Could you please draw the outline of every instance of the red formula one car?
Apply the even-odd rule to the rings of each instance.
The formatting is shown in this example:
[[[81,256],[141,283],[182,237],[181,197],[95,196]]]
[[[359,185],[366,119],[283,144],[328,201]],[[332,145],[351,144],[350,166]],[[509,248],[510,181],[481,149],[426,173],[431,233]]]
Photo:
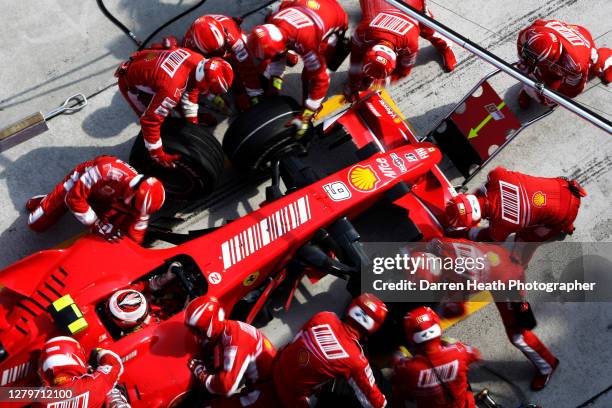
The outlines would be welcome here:
[[[325,176],[318,175],[308,164],[301,147],[296,147],[285,134],[286,117],[300,108],[293,100],[281,97],[261,103],[246,114],[258,117],[255,123],[247,117],[233,123],[226,135],[223,147],[234,164],[247,168],[270,168],[273,181],[267,192],[267,203],[257,210],[224,226],[167,249],[145,249],[126,239],[114,245],[93,236],[84,236],[67,249],[41,251],[0,272],[0,386],[34,385],[39,382],[36,374],[41,345],[50,337],[62,334],[72,335],[88,350],[100,347],[112,349],[123,358],[125,369],[120,381],[133,407],[178,406],[187,398],[194,379],[187,367],[188,359],[198,351],[198,346],[183,324],[183,310],[190,299],[205,294],[216,296],[235,317],[251,322],[265,307],[270,296],[281,283],[288,282],[291,289],[309,269],[341,276],[357,284],[361,264],[368,261],[359,244],[359,234],[350,222],[384,199],[411,211],[406,220],[412,225],[404,240],[428,239],[442,234],[445,202],[454,190],[436,165],[443,156],[433,143],[418,143],[410,128],[378,94],[374,93],[325,124],[322,145],[334,149],[349,148],[349,163],[340,162],[340,154],[330,154],[329,166],[342,168]],[[144,282],[155,275],[164,273],[171,267],[177,278],[159,291],[148,293],[152,321],[135,332],[123,333],[114,327],[106,311],[106,303],[113,292]],[[281,179],[288,190],[281,194]]]

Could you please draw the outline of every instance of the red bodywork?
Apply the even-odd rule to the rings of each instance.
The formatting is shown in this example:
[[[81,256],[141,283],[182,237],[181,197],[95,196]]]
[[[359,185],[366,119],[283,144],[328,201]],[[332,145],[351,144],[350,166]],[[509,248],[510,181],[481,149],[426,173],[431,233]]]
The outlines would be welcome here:
[[[357,105],[340,118],[339,122],[352,133],[357,148],[376,139],[384,151],[271,203],[221,228],[181,245],[166,249],[145,249],[126,239],[114,245],[88,234],[67,249],[43,251],[24,259],[0,272],[0,343],[8,355],[0,364],[0,385],[8,386],[37,384],[36,371],[40,347],[46,339],[61,333],[46,310],[50,303],[69,293],[88,321],[88,328],[74,336],[87,351],[97,347],[111,348],[123,358],[125,367],[120,383],[126,387],[132,407],[167,406],[180,399],[192,386],[192,375],[187,368],[188,359],[199,350],[183,323],[183,312],[115,340],[96,311],[114,291],[130,285],[179,256],[188,257],[207,281],[207,294],[217,296],[229,311],[252,290],[268,285],[269,278],[278,279],[295,252],[317,232],[342,216],[353,216],[368,208],[386,192],[401,181],[413,185],[412,191],[395,203],[410,209],[410,217],[427,239],[443,234],[436,217],[443,214],[444,202],[453,190],[436,165],[442,158],[440,151],[431,143],[412,145],[416,140],[408,126],[397,117],[377,94],[364,103]],[[377,139],[373,134],[383,134],[384,138]],[[366,122],[370,129],[362,130]]]

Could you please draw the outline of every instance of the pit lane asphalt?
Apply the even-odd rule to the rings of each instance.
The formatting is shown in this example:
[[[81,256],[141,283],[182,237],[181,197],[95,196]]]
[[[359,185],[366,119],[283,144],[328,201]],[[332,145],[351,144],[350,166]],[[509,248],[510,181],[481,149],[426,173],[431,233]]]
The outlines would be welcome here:
[[[128,57],[134,49],[133,43],[101,15],[94,1],[49,0],[45,2],[12,2],[3,9],[0,28],[2,71],[0,87],[0,127],[37,110],[49,111],[70,95],[79,92],[89,95],[113,82],[112,74],[118,62]],[[1,268],[35,251],[56,245],[80,231],[80,226],[68,217],[44,235],[35,235],[27,230],[23,204],[31,195],[46,192],[77,163],[102,153],[110,153],[126,159],[137,128],[133,115],[114,87],[94,97],[81,113],[52,119],[49,131],[0,155],[0,215]],[[609,372],[612,356],[610,350],[612,313],[608,304],[547,303],[534,306],[540,324],[535,331],[561,360],[561,365],[547,389],[534,395],[526,391],[531,372],[530,364],[507,341],[495,308],[488,306],[449,330],[450,335],[480,348],[488,365],[518,383],[528,399],[547,407],[575,407],[605,389],[612,383]],[[555,113],[521,134],[490,166],[500,165],[537,175],[577,177],[589,192],[578,218],[573,241],[611,241],[612,213],[609,206],[611,153],[610,136],[559,108]],[[499,0],[485,2],[440,0],[429,4],[439,20],[509,61],[515,61],[515,37],[518,30],[538,17],[557,18],[586,26],[592,32],[598,45],[612,46],[611,24],[612,6],[604,0],[543,0],[506,3]],[[458,50],[460,64],[453,74],[443,74],[434,50],[423,41],[417,65],[409,78],[390,91],[400,108],[420,134],[426,133],[478,79],[493,68],[462,50]],[[315,285],[304,283],[290,312],[277,317],[265,328],[276,344],[286,341],[312,313],[324,309],[342,309],[342,300],[348,301],[341,282],[326,277]],[[225,179],[231,194],[208,210],[184,215],[189,218],[179,229],[219,225],[255,209],[263,199],[262,187],[254,184],[238,184],[237,176],[230,171]],[[166,20],[194,4],[194,0],[153,2],[146,0],[112,0],[107,7],[142,38]],[[198,13],[220,12],[238,14],[256,7],[260,2],[256,0],[228,2],[210,0],[203,8],[181,20],[162,33],[182,34]],[[516,391],[484,369],[476,369],[471,378],[475,390],[488,386],[505,406],[513,407],[518,398]],[[577,98],[611,119],[611,89],[595,82],[588,85],[589,90]],[[515,109],[513,101],[519,89],[510,78],[500,77],[492,83]],[[288,75],[287,93],[299,96],[299,75]],[[332,93],[339,91],[345,74],[346,64],[332,78]],[[589,406],[612,407],[612,393],[606,393]],[[343,1],[353,22],[359,17],[358,5],[353,1]],[[262,18],[260,13],[246,21],[248,27]],[[484,180],[483,173],[471,184],[476,185]],[[216,133],[222,134],[223,124]]]

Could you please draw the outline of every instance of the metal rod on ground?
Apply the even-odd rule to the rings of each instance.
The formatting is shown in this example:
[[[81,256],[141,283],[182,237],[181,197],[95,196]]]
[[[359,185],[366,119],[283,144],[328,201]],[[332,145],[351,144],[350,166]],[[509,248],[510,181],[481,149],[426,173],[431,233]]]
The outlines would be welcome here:
[[[456,43],[463,48],[505,72],[521,82],[536,89],[544,96],[572,112],[612,135],[612,122],[594,112],[580,104],[558,93],[547,88],[543,84],[533,80],[511,65],[494,54],[481,47],[460,34],[427,16],[421,13],[401,0],[384,0],[388,3],[396,7],[429,28],[433,29],[445,37]]]

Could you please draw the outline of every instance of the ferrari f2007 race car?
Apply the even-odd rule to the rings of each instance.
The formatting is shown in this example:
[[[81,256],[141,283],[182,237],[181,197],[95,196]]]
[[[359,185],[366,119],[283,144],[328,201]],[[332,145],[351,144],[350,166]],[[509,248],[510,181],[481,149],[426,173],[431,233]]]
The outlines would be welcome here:
[[[300,158],[303,152],[289,141],[283,131],[270,131],[269,126],[278,126],[298,106],[287,98],[274,98],[254,107],[273,115],[248,131],[228,130],[224,145],[231,160],[247,168],[270,167],[274,180],[267,193],[267,203],[258,210],[174,247],[163,249],[145,249],[127,239],[114,244],[90,235],[81,238],[68,248],[43,251],[26,258],[0,272],[0,386],[35,385],[39,382],[36,373],[40,349],[45,340],[59,334],[70,334],[88,350],[100,347],[111,349],[121,356],[125,370],[120,380],[133,407],[177,406],[186,398],[194,380],[187,364],[199,347],[184,325],[184,308],[191,299],[206,294],[217,297],[234,318],[252,322],[281,282],[298,282],[308,268],[348,279],[351,291],[358,287],[360,267],[368,260],[359,243],[359,234],[350,222],[383,198],[410,211],[411,234],[406,240],[429,239],[443,234],[444,203],[455,192],[437,166],[443,155],[433,143],[418,143],[410,128],[378,93],[372,93],[343,113],[332,118],[320,129],[332,147],[348,141],[355,158],[353,162],[322,178]],[[134,332],[124,332],[114,327],[107,313],[106,304],[114,291],[139,285],[171,269],[177,279],[159,291],[147,293],[153,318]],[[288,191],[281,194],[281,179]],[[231,126],[244,126],[243,120]]]

